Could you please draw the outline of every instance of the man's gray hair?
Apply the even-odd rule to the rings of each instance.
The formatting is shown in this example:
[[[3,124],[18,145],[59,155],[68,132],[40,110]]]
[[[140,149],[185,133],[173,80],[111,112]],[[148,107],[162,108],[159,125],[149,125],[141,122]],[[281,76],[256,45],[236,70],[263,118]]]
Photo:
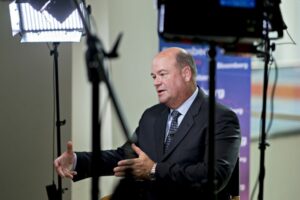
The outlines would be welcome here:
[[[179,52],[176,56],[176,60],[178,65],[179,65],[180,68],[182,68],[187,65],[190,66],[192,73],[194,81],[196,82],[197,72],[197,67],[195,63],[195,61],[192,55],[186,51],[179,51]]]

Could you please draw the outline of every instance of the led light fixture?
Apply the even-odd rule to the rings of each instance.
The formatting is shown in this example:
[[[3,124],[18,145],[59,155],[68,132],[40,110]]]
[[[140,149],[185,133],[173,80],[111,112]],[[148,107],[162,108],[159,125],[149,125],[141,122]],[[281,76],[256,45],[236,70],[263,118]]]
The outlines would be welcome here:
[[[263,44],[263,40],[270,35],[274,39],[279,39],[283,37],[283,32],[287,27],[284,23],[280,9],[280,0],[158,0],[158,32],[161,37],[169,41],[189,41],[205,43],[215,42],[220,46],[224,47],[227,52],[261,53],[257,50],[258,44]]]
[[[9,4],[12,32],[13,36],[20,34],[21,38],[21,42],[79,42],[81,37],[84,32],[84,28],[79,13],[72,1],[72,0],[29,0],[17,0]],[[85,16],[86,16],[84,6],[82,2],[80,5]]]

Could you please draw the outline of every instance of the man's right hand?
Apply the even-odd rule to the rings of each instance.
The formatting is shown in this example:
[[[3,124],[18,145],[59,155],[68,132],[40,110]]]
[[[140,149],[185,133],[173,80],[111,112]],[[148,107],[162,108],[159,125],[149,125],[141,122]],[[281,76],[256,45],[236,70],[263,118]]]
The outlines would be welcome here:
[[[67,151],[66,151],[57,158],[55,159],[54,164],[57,173],[62,177],[70,178],[73,179],[73,176],[77,174],[76,171],[72,171],[73,165],[74,165],[75,157],[73,150],[73,146],[71,141],[70,140],[67,144]]]

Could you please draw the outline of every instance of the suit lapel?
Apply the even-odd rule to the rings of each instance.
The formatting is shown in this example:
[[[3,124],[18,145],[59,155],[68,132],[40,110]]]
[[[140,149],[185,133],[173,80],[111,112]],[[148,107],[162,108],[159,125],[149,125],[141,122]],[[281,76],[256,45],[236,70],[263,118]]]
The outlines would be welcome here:
[[[202,103],[203,103],[204,95],[200,88],[198,94],[196,98],[189,109],[179,127],[178,128],[177,132],[176,132],[167,152],[164,154],[162,159],[165,159],[170,154],[174,151],[181,141],[188,133],[191,128],[195,122],[195,117],[199,114]]]

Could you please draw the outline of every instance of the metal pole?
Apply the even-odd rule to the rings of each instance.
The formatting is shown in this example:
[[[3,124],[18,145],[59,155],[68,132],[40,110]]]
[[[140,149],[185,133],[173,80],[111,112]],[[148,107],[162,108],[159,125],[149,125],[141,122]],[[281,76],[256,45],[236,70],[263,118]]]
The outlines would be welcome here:
[[[215,61],[216,53],[216,46],[214,42],[210,42],[210,48],[208,52],[209,58],[210,56],[209,71],[209,115],[208,136],[208,146],[209,144],[208,151],[208,179],[207,183],[208,191],[208,199],[211,200],[215,200],[216,198],[215,185],[215,85],[216,63],[216,59]]]
[[[54,56],[54,64],[55,82],[55,86],[56,108],[56,119],[57,145],[57,156],[59,157],[61,154],[61,134],[60,127],[65,124],[65,120],[61,121],[60,120],[60,112],[59,93],[59,85],[58,66],[58,52],[57,50],[59,43],[53,43],[53,49],[50,54]],[[57,200],[62,200],[62,192],[63,194],[62,185],[62,179],[58,174],[58,184],[57,195]]]

